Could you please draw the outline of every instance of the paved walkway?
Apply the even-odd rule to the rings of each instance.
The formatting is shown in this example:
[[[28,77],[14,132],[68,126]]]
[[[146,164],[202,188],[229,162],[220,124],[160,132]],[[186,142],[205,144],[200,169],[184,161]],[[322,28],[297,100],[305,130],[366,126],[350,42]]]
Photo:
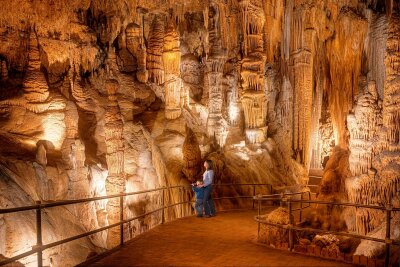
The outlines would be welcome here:
[[[141,235],[116,252],[89,266],[297,266],[352,266],[343,263],[277,250],[264,246],[255,244],[257,232],[257,224],[253,221],[254,211],[237,211],[233,212],[220,213],[214,218],[202,218],[190,217],[177,220],[157,227]]]

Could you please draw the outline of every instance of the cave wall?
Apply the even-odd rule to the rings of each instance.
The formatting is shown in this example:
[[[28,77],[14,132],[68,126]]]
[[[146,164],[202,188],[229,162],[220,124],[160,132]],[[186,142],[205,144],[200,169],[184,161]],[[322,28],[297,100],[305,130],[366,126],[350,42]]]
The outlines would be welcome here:
[[[39,201],[83,198],[153,188],[166,185],[186,184],[199,178],[202,159],[211,158],[216,164],[218,182],[248,182],[271,183],[275,188],[307,183],[308,169],[322,169],[335,146],[348,151],[348,168],[336,175],[343,181],[344,198],[357,202],[379,204],[398,203],[400,151],[399,65],[399,3],[395,1],[272,0],[108,1],[10,1],[1,0],[0,27],[0,207],[20,206]],[[109,200],[56,211],[68,215],[68,226],[49,235],[52,241],[73,231],[78,232],[113,223],[119,218],[118,202]],[[91,251],[99,252],[118,243],[116,231],[109,231],[87,239],[85,249],[78,249],[80,244],[65,245],[76,257],[64,258],[60,248],[54,248],[45,255],[45,261],[62,262],[71,265],[83,260]],[[1,243],[11,244],[0,248],[0,254],[9,257],[31,246],[32,236],[17,240],[18,232],[12,225],[15,217],[5,215],[0,218]],[[160,195],[150,194],[145,196],[125,198],[126,214],[133,217],[159,205]],[[380,215],[360,210],[353,231],[368,233],[381,224]],[[128,225],[125,236],[131,237],[159,223],[160,218],[156,216]],[[49,211],[45,221],[52,226],[60,223],[55,211]],[[176,208],[168,214],[169,219],[190,212]],[[172,191],[168,194],[169,201],[179,200],[184,196]],[[24,222],[23,231],[33,236],[32,223]],[[25,259],[24,264],[32,264],[35,258]],[[82,213],[91,220],[82,220]]]

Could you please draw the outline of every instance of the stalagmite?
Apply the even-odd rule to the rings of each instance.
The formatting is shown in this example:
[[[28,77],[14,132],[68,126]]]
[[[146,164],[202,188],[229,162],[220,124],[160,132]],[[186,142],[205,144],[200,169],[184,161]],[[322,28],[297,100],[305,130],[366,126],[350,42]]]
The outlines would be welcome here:
[[[125,181],[123,165],[124,161],[123,125],[123,124],[116,94],[118,90],[119,85],[116,80],[108,80],[106,84],[106,88],[108,95],[108,103],[105,115],[105,139],[107,146],[107,152],[106,157],[109,173],[106,182],[106,191],[108,195],[112,195],[125,192]],[[108,220],[109,224],[116,223],[119,219],[119,198],[113,198],[108,201],[107,206]],[[109,230],[107,240],[107,246],[110,248],[115,247],[119,242],[119,230],[114,228]]]

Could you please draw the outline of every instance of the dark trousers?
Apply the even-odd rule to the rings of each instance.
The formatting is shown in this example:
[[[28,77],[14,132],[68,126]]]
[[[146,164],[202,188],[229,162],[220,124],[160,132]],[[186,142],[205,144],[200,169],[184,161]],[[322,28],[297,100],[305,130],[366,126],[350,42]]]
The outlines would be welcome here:
[[[196,199],[195,205],[196,213],[197,211],[197,216],[202,216],[203,214],[203,199]]]
[[[214,202],[212,198],[212,192],[213,188],[212,185],[208,185],[210,186],[204,187],[204,196],[203,201],[204,205],[205,215],[215,215],[216,211],[215,212],[215,207]]]

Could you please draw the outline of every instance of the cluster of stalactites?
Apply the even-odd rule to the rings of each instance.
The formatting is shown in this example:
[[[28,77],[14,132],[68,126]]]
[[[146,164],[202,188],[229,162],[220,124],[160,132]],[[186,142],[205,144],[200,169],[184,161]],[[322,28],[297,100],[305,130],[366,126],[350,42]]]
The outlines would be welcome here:
[[[265,15],[263,9],[254,1],[247,0],[243,0],[239,2],[240,8],[240,13],[242,22],[243,42],[243,51],[245,55],[249,54],[255,51],[259,51],[260,52],[264,50],[263,29],[264,31]]]
[[[241,88],[242,86],[241,100],[243,108],[246,130],[246,138],[249,143],[259,143],[265,141],[267,104],[264,91],[265,87],[264,69],[266,58],[263,52],[264,48],[263,29],[264,31],[265,16],[263,8],[259,6],[254,2],[247,0],[239,2],[242,27],[243,39],[242,52],[245,55],[241,62]]]
[[[163,60],[165,80],[164,86],[165,90],[165,115],[167,119],[174,119],[178,118],[181,114],[181,109],[183,105],[184,101],[184,92],[182,88],[182,81],[180,77],[180,67],[181,57],[179,36],[174,22],[171,18],[167,24],[164,37],[163,50],[162,58]]]

